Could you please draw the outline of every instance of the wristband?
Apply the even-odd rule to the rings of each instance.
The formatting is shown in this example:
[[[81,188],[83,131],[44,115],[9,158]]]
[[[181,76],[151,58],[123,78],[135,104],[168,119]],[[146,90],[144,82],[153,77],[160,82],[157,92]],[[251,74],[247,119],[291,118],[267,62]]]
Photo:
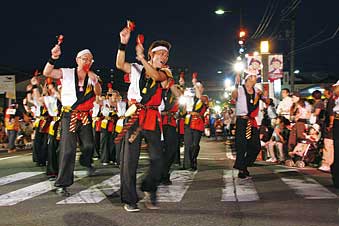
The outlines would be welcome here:
[[[49,58],[48,63],[54,66],[56,61],[58,60],[51,58]]]
[[[119,46],[119,48],[118,49],[122,51],[125,51],[127,44],[120,43]]]

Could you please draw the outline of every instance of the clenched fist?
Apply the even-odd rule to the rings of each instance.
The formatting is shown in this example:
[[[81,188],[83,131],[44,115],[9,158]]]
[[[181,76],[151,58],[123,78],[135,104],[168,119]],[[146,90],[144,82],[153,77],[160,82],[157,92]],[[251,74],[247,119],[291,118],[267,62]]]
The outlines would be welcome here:
[[[124,28],[120,33],[120,42],[123,44],[127,44],[130,38],[130,34],[131,32],[128,28]]]
[[[61,54],[61,50],[60,45],[56,45],[52,48],[51,52],[52,56],[52,59],[59,59]]]

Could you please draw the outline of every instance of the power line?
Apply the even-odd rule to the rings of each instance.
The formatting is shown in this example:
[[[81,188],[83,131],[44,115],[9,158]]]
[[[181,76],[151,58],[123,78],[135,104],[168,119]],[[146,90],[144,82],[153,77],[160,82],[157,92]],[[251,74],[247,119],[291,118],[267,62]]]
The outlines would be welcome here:
[[[260,22],[260,23],[257,28],[255,32],[251,37],[251,38],[255,38],[255,37],[263,25],[261,25],[265,22],[263,21],[266,21],[267,15],[271,6],[273,3],[273,1],[271,0],[267,5],[263,16]]]
[[[311,44],[307,46],[299,48],[300,49],[296,49],[288,53],[288,55],[299,53],[306,49],[309,49],[307,48],[318,46],[322,44],[335,38],[336,38],[337,35],[339,31],[339,24],[335,32],[329,37],[319,41]]]
[[[303,45],[307,44],[318,37],[323,33],[324,33],[325,29],[326,31],[327,25],[325,28],[320,31],[320,32],[314,35],[310,38],[298,46],[297,48],[302,48]]]
[[[301,0],[294,0],[290,5],[289,7],[282,10],[281,12],[281,16],[282,20],[286,19],[290,14],[292,12],[296,9],[296,8],[301,2]]]
[[[277,10],[279,5],[279,1],[276,1],[275,7],[272,12],[270,17],[265,26],[262,30],[257,36],[257,38],[260,38],[264,33],[267,29],[271,22],[271,21]]]

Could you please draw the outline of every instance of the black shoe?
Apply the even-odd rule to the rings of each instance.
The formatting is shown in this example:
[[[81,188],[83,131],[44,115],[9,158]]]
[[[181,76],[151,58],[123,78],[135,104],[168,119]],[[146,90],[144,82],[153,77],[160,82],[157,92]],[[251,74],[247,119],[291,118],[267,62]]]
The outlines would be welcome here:
[[[250,174],[248,170],[246,169],[245,168],[244,173],[246,176],[246,177],[250,177]]]
[[[90,176],[94,176],[96,171],[96,170],[92,165],[91,167],[87,167],[87,175]]]
[[[49,177],[48,175],[48,180],[51,181],[55,181],[57,177],[56,175],[50,175]]]
[[[239,170],[238,177],[238,178],[242,179],[246,179],[247,177],[245,173],[246,172],[240,171]]]
[[[164,185],[169,186],[167,185],[172,185],[172,181],[170,179],[166,179],[162,181],[161,184]]]
[[[124,209],[128,212],[139,212],[140,211],[139,207],[135,204],[135,205],[124,204]]]
[[[193,166],[188,170],[193,171],[197,171],[197,167],[195,166]]]
[[[70,194],[67,189],[66,187],[61,187],[56,189],[56,194],[62,196],[69,197],[70,195]]]

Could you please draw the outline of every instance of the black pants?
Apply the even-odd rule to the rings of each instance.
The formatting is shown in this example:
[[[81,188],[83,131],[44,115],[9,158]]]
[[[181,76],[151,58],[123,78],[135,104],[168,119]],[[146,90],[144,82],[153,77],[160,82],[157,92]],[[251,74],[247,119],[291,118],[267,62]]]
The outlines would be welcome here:
[[[113,133],[112,132],[108,132],[107,129],[105,129],[101,128],[100,146],[101,154],[101,162],[104,163],[108,163],[111,161],[115,162],[116,161],[115,148]]]
[[[54,135],[50,135],[49,133],[48,138],[48,148],[47,159],[47,163],[46,172],[47,176],[56,176],[58,173],[58,156],[57,152],[59,144],[59,142],[56,138],[56,134]]]
[[[47,152],[48,146],[47,148],[48,135],[47,133],[43,133],[39,132],[39,127],[37,127],[35,131],[35,136],[34,143],[33,143],[36,159],[37,164],[44,165],[46,164],[47,158]]]
[[[164,137],[163,146],[163,167],[162,180],[169,180],[170,176],[169,172],[172,164],[173,163],[176,156],[178,140],[178,135],[175,127],[167,125],[163,125],[163,133]]]
[[[183,167],[184,169],[197,167],[197,159],[200,149],[200,145],[199,145],[202,133],[201,131],[196,130],[192,129],[188,126],[185,125],[184,136],[184,154]]]
[[[129,130],[124,138],[122,142],[121,163],[120,171],[121,177],[121,202],[132,205],[136,204],[139,200],[137,193],[136,186],[136,173],[138,166],[138,162],[140,154],[141,137],[145,137],[148,142],[148,150],[150,158],[150,165],[147,173],[145,177],[142,182],[141,189],[143,191],[154,193],[156,193],[159,182],[160,183],[162,164],[161,139],[161,135],[159,125],[156,126],[156,130],[152,131],[142,130],[134,141],[133,143],[129,143],[128,139],[132,133],[137,129],[139,123],[137,120]]]
[[[337,188],[339,188],[339,120],[335,118],[334,122],[333,131],[334,149],[334,160],[332,165],[331,166],[331,172],[334,185]]]
[[[246,129],[248,120],[247,119],[237,118],[236,125],[235,144],[236,152],[237,152],[235,161],[234,168],[241,170],[245,170],[246,168],[254,163],[260,150],[260,145],[259,132],[257,128],[253,127],[252,128],[251,138],[248,141],[246,138]]]
[[[93,128],[93,132],[94,146],[95,152],[98,158],[101,158],[100,147],[101,132],[96,131],[96,128]]]
[[[61,124],[61,139],[60,144],[59,165],[59,169],[58,176],[55,182],[55,187],[67,187],[73,184],[74,178],[74,173],[76,153],[77,141],[79,141],[81,154],[79,162],[82,166],[89,167],[91,166],[94,147],[93,146],[93,137],[91,124],[84,125],[79,121],[77,122],[76,127],[76,132],[69,132],[70,118],[70,113],[64,113],[62,117]]]
[[[7,131],[8,137],[8,146],[9,150],[11,150],[15,149],[15,142],[17,135],[18,132],[14,130],[9,130]]]

